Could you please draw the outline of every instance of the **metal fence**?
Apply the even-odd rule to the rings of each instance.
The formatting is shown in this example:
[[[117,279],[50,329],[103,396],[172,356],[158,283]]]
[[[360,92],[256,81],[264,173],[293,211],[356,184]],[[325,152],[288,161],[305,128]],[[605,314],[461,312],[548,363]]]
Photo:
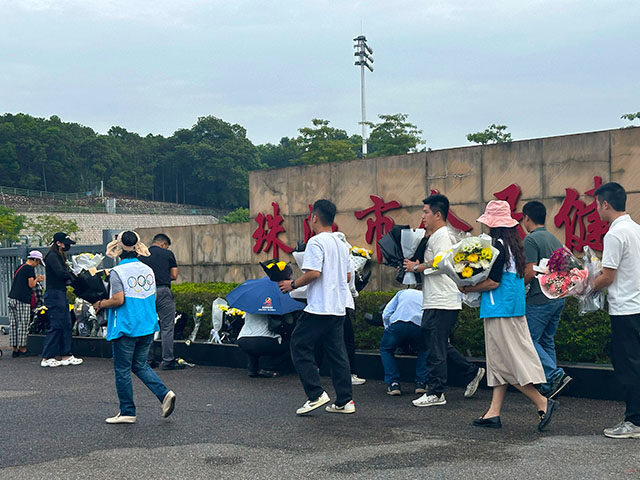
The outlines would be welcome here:
[[[87,197],[87,193],[66,193],[50,192],[12,187],[0,186],[0,194],[17,195],[29,197],[47,198],[51,199],[68,200],[75,200]]]
[[[8,310],[7,306],[9,294],[13,280],[13,274],[20,264],[21,265],[26,258],[29,251],[34,250],[39,250],[45,256],[49,247],[37,247],[22,245],[12,247],[0,248],[0,326],[4,326],[9,324]],[[104,253],[106,244],[110,239],[113,232],[109,230],[105,230],[102,235],[105,239],[105,244],[83,245],[73,245],[67,254],[68,258],[72,255],[86,252],[91,253]],[[102,266],[111,267],[111,259],[106,258]],[[43,267],[37,267],[36,272],[44,274],[44,271],[38,271]]]

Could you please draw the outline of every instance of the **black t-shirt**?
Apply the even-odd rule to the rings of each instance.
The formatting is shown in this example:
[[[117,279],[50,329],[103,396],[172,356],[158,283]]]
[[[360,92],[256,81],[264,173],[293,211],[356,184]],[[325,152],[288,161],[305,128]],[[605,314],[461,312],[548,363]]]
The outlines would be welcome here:
[[[165,286],[170,287],[171,284],[170,269],[177,267],[175,256],[170,250],[154,245],[149,248],[150,255],[149,257],[139,256],[138,259],[145,264],[152,268],[156,279],[156,286]]]
[[[28,279],[36,277],[34,267],[26,263],[17,268],[14,274],[14,278],[10,292],[8,297],[30,305],[32,294],[32,290],[29,286]]]

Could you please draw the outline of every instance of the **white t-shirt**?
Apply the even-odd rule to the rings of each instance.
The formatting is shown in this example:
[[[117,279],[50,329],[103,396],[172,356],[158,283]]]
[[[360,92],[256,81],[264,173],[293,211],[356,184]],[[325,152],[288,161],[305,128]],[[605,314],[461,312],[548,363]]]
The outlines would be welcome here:
[[[277,339],[280,344],[282,340],[281,336],[270,331],[268,327],[268,316],[259,314],[247,314],[245,316],[245,322],[238,335],[238,338],[249,337],[264,337]]]
[[[423,309],[461,310],[461,295],[454,281],[446,275],[435,273],[423,276]],[[425,263],[431,263],[436,255],[450,249],[454,243],[451,238],[447,227],[443,226],[433,233],[429,238],[425,252],[424,259]]]
[[[349,251],[345,244],[333,234],[328,232],[323,232],[314,236],[308,241],[304,254],[303,271],[312,270],[321,272],[320,276],[308,285],[307,294],[307,305],[304,310],[309,313],[320,315],[329,315],[344,316],[346,312],[347,297],[350,293],[347,281],[347,274],[349,270]]]
[[[609,314],[614,315],[640,314],[640,226],[627,215],[619,217],[611,223],[609,230],[604,237],[604,244],[602,266],[616,270],[614,281],[608,288]]]

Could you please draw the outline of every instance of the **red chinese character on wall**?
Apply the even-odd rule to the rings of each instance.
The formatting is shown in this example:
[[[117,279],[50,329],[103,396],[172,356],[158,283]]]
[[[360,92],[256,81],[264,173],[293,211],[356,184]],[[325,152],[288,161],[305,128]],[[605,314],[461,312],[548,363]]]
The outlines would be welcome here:
[[[294,250],[277,238],[280,233],[285,232],[285,228],[282,225],[284,218],[280,215],[279,206],[276,202],[272,202],[273,214],[267,214],[259,213],[254,220],[259,224],[252,236],[256,241],[252,250],[256,253],[263,251],[266,253],[273,248],[273,258],[279,259],[279,248],[288,254]]]
[[[310,225],[310,222],[313,210],[313,205],[309,204],[308,206],[309,210],[309,215],[305,218],[303,222],[304,230],[304,243],[308,242],[309,239],[315,235]],[[332,231],[334,232],[338,231],[338,227],[334,222],[332,225]]]
[[[559,228],[564,224],[565,230],[565,244],[569,249],[580,251],[584,246],[588,246],[597,251],[603,251],[603,238],[609,227],[609,224],[601,219],[597,211],[597,204],[594,195],[595,191],[602,183],[601,177],[595,175],[594,180],[594,188],[584,193],[594,198],[593,202],[587,205],[580,198],[580,194],[574,189],[569,188],[565,189],[565,198],[558,213],[554,218],[555,225]]]
[[[375,235],[376,248],[377,252],[377,259],[380,264],[383,260],[383,256],[377,243],[385,234],[391,230],[395,224],[392,218],[384,216],[384,213],[390,210],[397,209],[403,206],[397,201],[392,201],[385,203],[381,197],[374,195],[369,195],[374,205],[367,209],[354,212],[355,217],[360,220],[370,214],[374,214],[375,219],[367,218],[367,230],[365,236],[366,243],[372,244]]]
[[[512,184],[504,189],[498,192],[494,193],[494,197],[500,200],[506,201],[510,205],[511,213],[512,218],[513,218],[519,222],[522,220],[523,216],[522,212],[515,212],[516,206],[520,196],[521,196],[521,190],[519,186],[515,184]],[[522,227],[519,223],[517,226],[517,230],[521,238],[524,239],[526,235]]]
[[[474,228],[463,220],[458,217],[451,209],[449,211],[447,218],[448,223],[453,227],[464,232],[469,232]],[[432,189],[430,191],[430,195],[440,194],[440,190]],[[424,228],[424,224],[422,221],[419,228]]]

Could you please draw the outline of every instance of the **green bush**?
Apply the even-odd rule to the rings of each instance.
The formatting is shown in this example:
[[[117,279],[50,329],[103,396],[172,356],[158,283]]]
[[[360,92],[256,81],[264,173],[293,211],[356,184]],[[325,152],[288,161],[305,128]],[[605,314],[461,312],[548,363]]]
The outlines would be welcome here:
[[[204,312],[201,324],[198,331],[197,338],[202,339],[208,338],[211,327],[211,306],[213,301],[218,297],[224,297],[234,288],[239,285],[236,283],[209,282],[207,283],[185,283],[173,285],[171,289],[175,299],[176,306],[176,310],[187,316],[187,322],[184,335],[188,336],[192,331],[194,326],[193,311],[193,306],[199,304],[204,305]]]
[[[569,297],[555,338],[559,362],[609,363],[608,350],[610,335],[610,326],[608,314],[601,311],[582,316],[578,316],[578,301]],[[204,304],[205,312],[197,338],[207,338],[211,325],[211,303],[216,298],[225,296],[238,285],[234,283],[186,283],[172,286],[177,310],[188,315],[186,334],[190,332],[193,327],[192,307],[196,304]],[[362,291],[356,301],[356,311],[354,326],[356,348],[363,350],[377,351],[383,331],[383,327],[371,327],[364,319],[364,314],[374,312],[393,297],[395,291],[374,292]],[[462,353],[474,356],[484,356],[484,337],[483,324],[479,317],[479,310],[463,306],[451,340]]]

